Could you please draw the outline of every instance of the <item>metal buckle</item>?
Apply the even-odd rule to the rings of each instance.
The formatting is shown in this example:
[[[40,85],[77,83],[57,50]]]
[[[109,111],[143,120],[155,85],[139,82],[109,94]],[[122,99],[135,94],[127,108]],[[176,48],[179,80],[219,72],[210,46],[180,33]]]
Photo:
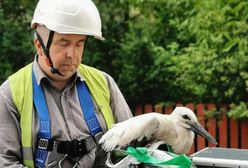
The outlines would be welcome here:
[[[48,139],[40,138],[38,144],[38,149],[47,150],[48,146],[49,139],[48,141]]]
[[[64,160],[68,157],[68,154],[65,154],[63,158],[60,160],[58,164],[59,168],[62,168],[62,164]],[[72,168],[76,168],[78,164],[78,160],[79,161],[78,159],[73,166]]]
[[[89,152],[89,151],[97,146],[93,138],[91,136],[89,137],[84,140],[85,142],[86,151]]]
[[[98,145],[99,140],[100,140],[104,133],[102,132],[100,132],[96,134],[94,138],[95,141]]]
[[[59,161],[58,166],[59,164],[59,168],[62,168],[61,163],[62,165],[62,163],[66,158],[68,155],[66,153],[63,158]]]

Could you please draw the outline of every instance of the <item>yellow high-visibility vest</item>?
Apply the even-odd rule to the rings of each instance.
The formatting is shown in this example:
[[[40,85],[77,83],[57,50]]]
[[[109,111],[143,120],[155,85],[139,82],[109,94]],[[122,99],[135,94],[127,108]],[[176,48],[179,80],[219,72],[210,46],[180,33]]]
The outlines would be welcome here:
[[[32,147],[32,136],[33,102],[33,95],[32,72],[32,64],[29,64],[15,73],[9,77],[9,81],[12,95],[13,101],[20,115],[21,138],[23,157],[23,164],[30,168],[34,168],[33,154]],[[112,112],[110,105],[110,95],[108,87],[107,82],[102,72],[94,68],[81,64],[79,67],[79,71],[81,75],[85,78],[86,85],[87,85],[98,107],[100,107],[102,113],[106,122],[108,130],[113,123],[114,125],[114,120]]]

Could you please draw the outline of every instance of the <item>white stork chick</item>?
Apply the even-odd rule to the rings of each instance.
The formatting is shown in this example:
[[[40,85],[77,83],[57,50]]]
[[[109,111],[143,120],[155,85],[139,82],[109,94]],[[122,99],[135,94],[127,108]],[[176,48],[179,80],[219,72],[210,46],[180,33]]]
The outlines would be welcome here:
[[[158,140],[162,141],[166,144],[170,145],[175,153],[180,154],[186,154],[190,149],[193,143],[194,137],[194,132],[204,137],[208,140],[215,144],[217,144],[216,140],[200,125],[193,111],[188,108],[184,107],[176,107],[174,111],[170,115],[155,113],[149,113],[137,116],[129,119],[120,123],[114,124],[111,129],[106,132],[102,137],[99,142],[102,146],[105,151],[110,151],[114,149],[128,146],[134,139],[140,141],[144,138],[147,138],[148,142],[151,141]]]

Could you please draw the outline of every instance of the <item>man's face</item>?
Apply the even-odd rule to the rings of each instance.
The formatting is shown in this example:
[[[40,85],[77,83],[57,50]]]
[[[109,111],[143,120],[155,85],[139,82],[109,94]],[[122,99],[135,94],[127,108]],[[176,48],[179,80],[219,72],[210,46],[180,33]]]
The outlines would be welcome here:
[[[43,65],[42,68],[47,74],[51,79],[57,81],[70,79],[71,77],[76,71],[81,62],[82,56],[83,54],[86,37],[85,35],[67,34],[63,34],[55,33],[53,39],[52,43],[50,47],[50,55],[53,65],[63,76],[61,76],[57,74],[52,74],[50,71],[50,67],[44,64]],[[43,64],[44,62],[46,58],[44,54],[45,53],[42,53]]]
[[[86,41],[86,36],[84,35],[79,35],[61,34],[55,33],[52,44],[50,48],[50,56],[54,66],[57,70],[65,76],[69,76],[73,75],[76,71],[78,67],[81,62],[81,59],[83,54],[85,41]]]

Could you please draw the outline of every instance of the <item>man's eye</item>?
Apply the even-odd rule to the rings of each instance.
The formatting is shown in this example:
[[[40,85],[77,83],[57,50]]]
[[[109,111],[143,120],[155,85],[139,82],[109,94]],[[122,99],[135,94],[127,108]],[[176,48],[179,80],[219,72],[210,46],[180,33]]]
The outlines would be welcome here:
[[[85,42],[86,41],[81,41],[83,42],[78,42],[77,45],[79,47],[84,46]]]
[[[69,44],[66,42],[58,42],[57,45],[63,47],[65,47]]]
[[[59,43],[59,46],[64,47],[68,46],[67,45],[66,43]]]

